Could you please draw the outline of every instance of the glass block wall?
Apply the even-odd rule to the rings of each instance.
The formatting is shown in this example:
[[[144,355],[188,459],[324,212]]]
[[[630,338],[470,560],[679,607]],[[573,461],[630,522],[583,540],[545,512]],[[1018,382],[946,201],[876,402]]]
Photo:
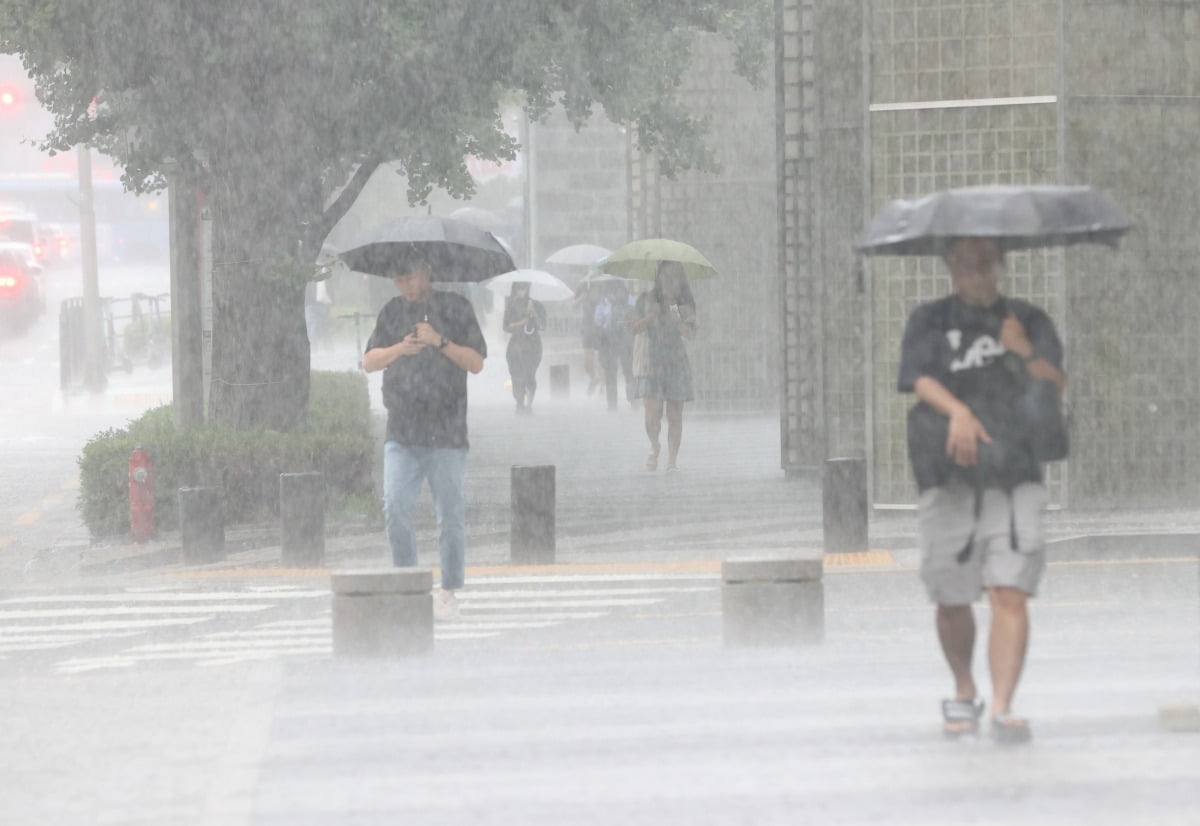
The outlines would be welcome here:
[[[695,385],[695,406],[711,410],[766,411],[776,404],[779,382],[777,245],[773,89],[755,89],[735,72],[727,44],[715,37],[699,38],[693,63],[681,92],[693,112],[711,121],[707,139],[721,167],[718,173],[684,172],[671,181],[659,173],[656,157],[639,153],[630,141],[629,188],[629,238],[666,237],[684,241],[698,248],[716,267],[718,276],[690,284],[697,302],[699,332],[689,347]]]
[[[894,198],[916,197],[943,188],[993,183],[1049,183],[1058,181],[1058,111],[1054,97],[1057,87],[1057,0],[874,0],[868,25],[871,60],[869,121],[871,172],[869,191],[872,212]],[[876,504],[912,503],[916,492],[906,454],[905,415],[915,398],[895,391],[900,342],[907,316],[916,305],[949,294],[950,284],[941,261],[931,258],[873,257],[868,264],[871,292],[873,490]],[[1062,253],[1055,250],[1010,255],[1003,292],[1042,305],[1062,330],[1063,304]],[[1056,467],[1051,478],[1055,495],[1062,498]]]

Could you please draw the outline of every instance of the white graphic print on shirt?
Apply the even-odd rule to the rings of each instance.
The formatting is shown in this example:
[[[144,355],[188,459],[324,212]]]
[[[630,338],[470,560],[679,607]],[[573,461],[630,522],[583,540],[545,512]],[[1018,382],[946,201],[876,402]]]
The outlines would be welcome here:
[[[989,335],[983,334],[976,338],[962,356],[953,360],[950,365],[951,372],[984,367],[991,363],[993,359],[1004,354],[1006,350],[996,339]],[[948,330],[946,334],[953,350],[957,351],[961,343],[962,333],[960,329]]]

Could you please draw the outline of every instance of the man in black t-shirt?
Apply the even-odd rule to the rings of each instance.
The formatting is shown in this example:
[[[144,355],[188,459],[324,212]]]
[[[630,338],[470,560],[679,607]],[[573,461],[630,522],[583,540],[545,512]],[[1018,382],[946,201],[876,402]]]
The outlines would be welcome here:
[[[943,702],[944,730],[948,737],[976,733],[983,710],[971,672],[975,633],[972,605],[986,588],[992,611],[989,652],[992,682],[992,733],[997,739],[1012,742],[1030,739],[1029,722],[1011,715],[1011,704],[1025,659],[1029,626],[1026,600],[1035,593],[1045,561],[1041,514],[1047,499],[1039,465],[1027,435],[1022,433],[1016,402],[1024,385],[1033,378],[1051,382],[1061,394],[1065,379],[1062,369],[1062,347],[1049,316],[1031,304],[1001,297],[997,287],[1004,256],[994,239],[971,238],[957,241],[944,256],[955,292],[950,297],[918,306],[911,315],[904,334],[898,384],[900,392],[915,392],[921,403],[910,415],[910,455],[920,491],[919,511],[922,558],[921,574],[931,599],[936,603],[939,640],[955,681],[955,696]],[[942,424],[934,439],[918,439],[925,431],[912,424],[931,417]]]
[[[383,371],[382,399],[388,412],[384,464],[385,527],[395,566],[416,566],[418,559],[412,515],[423,481],[428,480],[437,513],[442,588],[434,598],[435,616],[446,619],[458,616],[455,591],[464,584],[465,550],[465,508],[463,492],[467,449],[467,373],[480,373],[486,354],[486,344],[469,301],[457,294],[432,290],[432,267],[426,262],[412,259],[392,277],[399,294],[381,309],[361,362],[366,372]]]

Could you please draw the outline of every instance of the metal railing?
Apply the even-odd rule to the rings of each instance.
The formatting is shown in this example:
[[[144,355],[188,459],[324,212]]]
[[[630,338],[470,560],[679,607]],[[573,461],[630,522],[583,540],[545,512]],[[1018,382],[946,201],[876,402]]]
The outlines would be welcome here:
[[[136,367],[155,368],[171,360],[170,293],[157,294],[133,293],[127,298],[101,297],[100,302],[102,341],[104,349],[98,361],[106,375],[119,367],[129,373]],[[83,298],[73,297],[61,301],[59,319],[60,385],[63,391],[84,386],[88,358]]]

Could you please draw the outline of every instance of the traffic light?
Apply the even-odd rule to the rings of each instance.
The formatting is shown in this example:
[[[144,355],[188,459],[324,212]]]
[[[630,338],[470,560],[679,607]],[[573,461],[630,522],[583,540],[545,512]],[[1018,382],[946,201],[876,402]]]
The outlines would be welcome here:
[[[23,102],[21,91],[17,87],[10,85],[0,85],[0,116],[7,116],[14,115],[21,111]]]

